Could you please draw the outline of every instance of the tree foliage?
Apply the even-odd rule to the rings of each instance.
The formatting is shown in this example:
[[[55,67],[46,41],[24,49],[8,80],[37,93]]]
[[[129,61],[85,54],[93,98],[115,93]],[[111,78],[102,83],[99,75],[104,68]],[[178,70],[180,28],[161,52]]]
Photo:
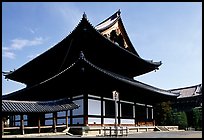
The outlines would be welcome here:
[[[163,102],[159,104],[158,103],[155,107],[155,120],[157,123],[157,125],[174,125],[179,126],[179,129],[183,129],[187,128],[188,124],[187,117],[185,112],[178,112],[177,110],[173,110],[171,106],[171,102],[167,101],[169,102]]]
[[[155,114],[155,120],[157,123],[157,125],[169,125],[171,122],[171,118],[172,108],[170,104],[171,104],[169,101],[167,102],[162,102],[156,105],[155,108],[155,112],[154,110]]]
[[[198,130],[202,129],[202,109],[196,108],[195,108],[192,110],[193,114],[193,127],[196,129],[194,130]]]

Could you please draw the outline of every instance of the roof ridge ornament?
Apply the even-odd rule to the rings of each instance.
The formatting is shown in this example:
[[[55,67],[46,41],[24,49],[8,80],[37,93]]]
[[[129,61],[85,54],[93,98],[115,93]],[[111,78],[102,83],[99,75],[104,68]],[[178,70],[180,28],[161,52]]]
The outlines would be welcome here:
[[[85,12],[83,14],[83,18],[87,19],[87,16]]]
[[[118,16],[121,14],[120,8],[117,12]]]
[[[80,55],[79,59],[84,59],[85,57],[83,51],[80,51]]]

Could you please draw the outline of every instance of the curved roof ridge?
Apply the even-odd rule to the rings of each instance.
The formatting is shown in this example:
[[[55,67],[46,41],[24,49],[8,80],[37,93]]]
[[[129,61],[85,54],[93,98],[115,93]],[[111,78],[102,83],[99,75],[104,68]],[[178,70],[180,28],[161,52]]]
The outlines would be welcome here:
[[[35,86],[27,87],[25,88],[9,94],[8,95],[4,95],[3,94],[2,99],[4,99],[10,96],[14,96],[14,95],[24,91],[29,90],[36,87],[46,83],[49,81],[50,81],[61,75],[67,71],[75,66],[79,61],[83,61],[84,62],[93,68],[103,73],[116,79],[132,85],[135,86],[152,91],[157,93],[166,95],[171,96],[178,96],[179,93],[173,93],[169,91],[157,88],[143,83],[130,78],[126,77],[120,75],[107,70],[105,70],[95,65],[86,59],[83,53],[84,52],[80,52],[80,54],[77,60],[68,67],[59,73],[49,78],[38,84],[33,85]],[[55,101],[60,101],[58,100],[57,100]]]
[[[95,26],[95,29],[98,25],[99,26],[103,24],[109,20],[111,19],[111,21],[114,17],[114,19],[117,18],[117,20],[120,16],[120,12],[121,14],[120,9],[117,11],[112,15],[101,22]]]
[[[100,68],[89,61],[84,57],[83,60],[91,66],[100,71],[110,76],[115,78],[116,79],[121,80],[125,82],[130,83],[130,84],[139,86],[139,87],[148,89],[152,91],[153,89],[154,91],[157,90],[156,92],[160,91],[163,94],[174,96],[179,96],[179,93],[172,93],[171,91],[167,90],[160,89],[144,83],[138,81],[124,76],[122,76],[113,72]]]

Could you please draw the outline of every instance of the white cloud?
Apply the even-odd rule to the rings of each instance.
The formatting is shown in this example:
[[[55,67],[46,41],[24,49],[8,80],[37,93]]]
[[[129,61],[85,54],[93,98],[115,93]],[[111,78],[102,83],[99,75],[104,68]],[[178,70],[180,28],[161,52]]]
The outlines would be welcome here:
[[[5,51],[9,51],[11,49],[7,47],[2,47],[2,50]]]
[[[38,29],[36,28],[25,27],[25,30],[29,31],[30,33],[35,34]]]
[[[16,55],[12,52],[6,51],[4,52],[3,53],[3,57],[11,59],[15,59]]]
[[[2,56],[6,58],[13,59],[17,58],[16,57],[16,56],[15,52],[11,52],[14,51],[21,50],[26,47],[31,46],[36,46],[42,44],[43,44],[43,42],[47,39],[45,39],[41,37],[37,37],[35,38],[30,40],[26,39],[18,39],[18,38],[11,40],[12,43],[8,46],[10,47],[2,47],[2,52],[3,50]],[[31,58],[35,57],[40,54],[36,54],[38,55],[29,56],[27,57]]]
[[[11,40],[12,44],[11,43],[11,48],[15,50],[20,50],[24,48],[25,47],[30,46],[34,46],[42,44],[44,40],[42,37],[37,37],[39,38],[34,38],[33,40],[23,39],[15,39]]]
[[[35,32],[33,29],[29,28],[29,30],[33,35]]]

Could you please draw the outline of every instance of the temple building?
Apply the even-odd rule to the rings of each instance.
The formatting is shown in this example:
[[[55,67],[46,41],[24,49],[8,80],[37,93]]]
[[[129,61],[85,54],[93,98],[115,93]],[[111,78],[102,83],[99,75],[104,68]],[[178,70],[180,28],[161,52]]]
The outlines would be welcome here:
[[[116,123],[120,126],[129,126],[133,127],[146,126],[155,126],[154,115],[154,105],[159,102],[178,99],[179,93],[172,93],[172,91],[160,89],[133,79],[135,77],[158,69],[162,63],[144,59],[138,54],[130,40],[123,24],[119,10],[104,21],[94,27],[88,20],[84,12],[82,19],[73,31],[66,37],[50,49],[14,71],[10,72],[4,72],[5,78],[26,84],[26,88],[20,90],[6,95],[2,96],[2,105],[11,104],[5,108],[2,108],[2,112],[6,114],[10,120],[9,127],[15,127],[19,126],[19,121],[23,120],[16,117],[20,114],[26,114],[26,123],[24,128],[38,126],[37,120],[33,124],[32,120],[37,119],[35,116],[39,107],[40,112],[41,126],[53,126],[56,122],[56,126],[63,124],[67,124],[71,128],[78,126],[89,128],[96,126],[99,127],[112,126]],[[114,90],[119,94],[119,98],[117,102],[117,122],[115,122],[115,103],[113,97]],[[38,106],[35,111],[31,108],[28,112],[33,112],[27,114],[22,108],[28,104]],[[48,102],[52,106],[60,106],[53,110],[49,110]],[[13,112],[11,109],[13,104],[15,105]],[[63,103],[60,102],[62,99]]]
[[[173,110],[174,109],[178,111],[182,111],[185,112],[187,116],[188,126],[188,127],[192,127],[193,125],[193,109],[195,108],[199,108],[202,112],[202,84],[197,84],[199,85],[196,85],[185,87],[173,89],[170,90],[173,92],[179,92],[180,94],[177,98],[177,100],[174,100],[172,103]]]

